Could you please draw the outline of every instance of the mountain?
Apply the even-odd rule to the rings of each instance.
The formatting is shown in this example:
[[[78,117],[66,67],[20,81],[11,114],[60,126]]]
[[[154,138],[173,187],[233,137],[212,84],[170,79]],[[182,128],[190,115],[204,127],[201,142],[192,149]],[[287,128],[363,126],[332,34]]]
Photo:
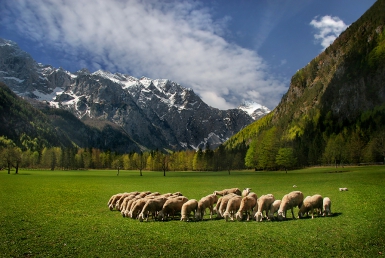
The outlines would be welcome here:
[[[365,14],[352,24],[327,48],[307,65],[293,75],[288,92],[284,95],[279,104],[271,113],[243,129],[226,142],[227,148],[232,149],[245,142],[250,146],[246,158],[250,166],[258,168],[278,168],[276,157],[282,158],[283,149],[290,149],[297,166],[315,165],[324,162],[344,162],[355,163],[383,161],[385,156],[385,82],[385,0],[378,0]]]
[[[36,101],[30,100],[30,103],[19,97],[7,87],[4,83],[0,82],[0,121],[2,126],[0,128],[0,135],[12,140],[19,146],[35,150],[41,150],[45,147],[59,147],[70,148],[76,146],[86,148],[90,147],[97,148],[101,150],[113,150],[121,153],[133,151],[140,151],[140,146],[134,142],[116,125],[108,122],[98,123],[98,128],[93,126],[89,126],[85,124],[68,111],[49,107],[49,105]]]
[[[245,101],[237,108],[244,111],[250,115],[254,120],[257,120],[261,118],[270,112],[270,111],[271,110],[266,107],[255,102]]]
[[[244,108],[221,110],[209,106],[200,99],[193,90],[184,87],[175,82],[165,79],[135,78],[128,75],[100,70],[92,73],[85,69],[72,73],[63,69],[37,63],[30,55],[19,48],[16,43],[0,38],[0,80],[7,84],[16,94],[30,100],[34,99],[45,102],[52,107],[67,110],[88,125],[106,124],[113,125],[124,133],[134,142],[143,149],[154,149],[177,150],[204,148],[208,144],[214,149],[250,123],[269,112],[267,108],[257,105],[258,111]]]

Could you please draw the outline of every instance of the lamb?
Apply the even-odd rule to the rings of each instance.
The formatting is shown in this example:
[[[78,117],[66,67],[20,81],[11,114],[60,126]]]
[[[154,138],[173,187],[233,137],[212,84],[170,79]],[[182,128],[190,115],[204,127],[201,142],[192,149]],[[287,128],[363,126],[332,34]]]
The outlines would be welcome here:
[[[268,217],[268,213],[271,207],[275,200],[275,197],[271,194],[266,194],[268,195],[263,195],[259,198],[257,202],[258,208],[257,212],[255,214],[256,221],[261,222],[263,219],[263,211],[265,211],[265,217]]]
[[[233,222],[234,220],[235,213],[239,210],[241,204],[242,198],[241,196],[234,196],[229,200],[227,205],[226,210],[223,215],[224,219],[225,217],[226,221],[228,221],[229,217]]]
[[[331,216],[331,201],[329,197],[325,197],[323,200],[323,216]]]
[[[248,195],[252,189],[250,188],[245,188],[242,192],[242,196],[244,197]]]
[[[130,195],[128,196],[123,199],[121,197],[120,202],[119,209],[122,213],[125,209],[126,211],[127,205],[129,202],[129,201],[137,198],[136,195]]]
[[[268,216],[269,220],[273,220],[275,219],[274,216],[274,212],[275,214],[278,210],[281,204],[281,200],[276,200],[272,203]]]
[[[142,222],[145,218],[147,222],[148,221],[148,217],[150,213],[152,214],[152,218],[155,219],[155,217],[156,213],[160,211],[167,200],[167,198],[163,197],[159,197],[161,198],[148,199],[141,212],[139,215],[139,220]]]
[[[281,220],[286,219],[286,211],[289,209],[291,209],[293,219],[295,219],[293,208],[297,206],[298,206],[299,209],[302,205],[304,197],[302,192],[300,191],[293,191],[288,194],[284,195],[284,196],[281,201],[281,204],[278,211],[278,219]]]
[[[136,195],[130,193],[126,193],[122,195],[120,199],[116,202],[115,207],[116,210],[121,211],[123,207],[122,208],[124,200],[127,198],[132,198]]]
[[[187,198],[183,196],[179,196],[177,197],[171,198],[166,201],[163,206],[161,210],[158,214],[158,218],[163,220],[167,219],[167,216],[171,214],[174,216],[176,212],[181,212],[182,207],[184,203],[188,201],[188,198]]]
[[[202,220],[205,213],[205,211],[208,207],[210,210],[210,219],[212,218],[213,212],[213,208],[215,203],[217,203],[218,199],[219,198],[215,195],[217,194],[211,194],[201,198],[198,203],[198,207],[197,209],[196,216],[195,214],[197,220]]]
[[[243,219],[243,214],[246,213],[247,215],[247,221],[249,221],[250,217],[250,213],[248,212],[252,212],[254,208],[257,204],[257,195],[254,193],[249,193],[247,196],[243,197],[241,202],[240,207],[235,217],[240,221]]]
[[[231,193],[234,193],[238,195],[241,195],[241,192],[239,188],[233,188],[229,189],[225,189],[221,191],[214,191],[215,196],[216,195],[219,195],[224,196]]]
[[[193,219],[195,216],[195,214],[198,207],[198,201],[195,199],[191,199],[183,204],[181,211],[181,221],[189,221],[189,217],[191,212],[193,212]]]
[[[304,217],[304,214],[310,212],[311,212],[312,216],[312,220],[314,217],[314,209],[319,209],[321,212],[322,214],[323,204],[323,198],[321,195],[317,194],[312,196],[307,196],[303,201],[303,203],[299,210],[298,215],[299,218]]]
[[[225,211],[227,207],[228,201],[232,198],[239,195],[232,193],[221,197],[221,202],[218,201],[216,208],[217,214],[217,218],[222,218]]]
[[[131,209],[132,208],[134,203],[139,199],[141,198],[137,196],[134,197],[134,198],[126,202],[128,203],[125,204],[125,208],[121,210],[121,213],[123,217],[129,217],[129,216]]]
[[[109,209],[112,211],[115,207],[116,204],[123,195],[127,193],[119,193],[117,194],[116,194],[110,197],[110,198],[107,205],[108,205]]]
[[[339,188],[339,191],[348,191],[348,188]]]

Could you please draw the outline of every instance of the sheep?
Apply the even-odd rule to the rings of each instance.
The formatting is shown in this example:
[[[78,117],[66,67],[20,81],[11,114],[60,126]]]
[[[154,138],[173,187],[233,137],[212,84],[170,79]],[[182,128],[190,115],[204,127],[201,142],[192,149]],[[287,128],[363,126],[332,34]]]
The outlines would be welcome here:
[[[331,216],[331,201],[329,197],[325,197],[323,200],[323,216]]]
[[[217,214],[217,218],[221,218],[221,215],[219,213],[219,208],[221,204],[223,197],[222,195],[218,200],[214,208],[213,209],[213,214]]]
[[[237,220],[238,219],[240,222],[243,218],[243,214],[246,213],[247,215],[247,221],[249,221],[250,217],[250,216],[249,212],[251,211],[252,212],[254,208],[257,204],[257,195],[254,193],[249,193],[247,196],[243,197],[241,202],[240,207],[238,211],[235,216]]]
[[[295,219],[293,208],[297,205],[299,209],[302,205],[304,197],[302,192],[300,191],[293,191],[288,194],[284,195],[284,196],[281,201],[281,204],[278,211],[278,219],[281,220],[286,219],[286,211],[289,209],[291,209],[293,219]]]
[[[145,198],[139,198],[141,199],[137,199],[132,205],[130,212],[128,213],[128,217],[130,217],[134,219],[137,218],[138,215],[142,210],[147,201],[147,199]]]
[[[220,197],[221,201],[219,204],[218,202],[216,207],[217,214],[217,218],[222,218],[225,211],[227,207],[228,201],[232,198],[239,195],[232,193],[229,194],[224,196]]]
[[[227,222],[229,218],[233,221],[234,221],[234,218],[235,214],[239,209],[241,204],[242,198],[242,197],[237,195],[237,196],[232,197],[228,202],[226,209],[226,210],[223,215],[224,219],[225,218]]]
[[[188,201],[188,198],[187,198],[183,196],[179,196],[177,197],[171,198],[166,201],[163,206],[161,210],[158,214],[158,218],[164,220],[168,218],[166,217],[170,214],[172,214],[172,216],[174,216],[176,212],[181,212],[182,207],[184,203]]]
[[[268,195],[263,195],[258,199],[257,203],[258,207],[257,211],[254,216],[256,219],[256,221],[261,222],[263,219],[263,211],[265,211],[265,217],[268,217],[268,213],[271,207],[275,200],[275,197],[271,194],[266,194]]]
[[[159,197],[161,198],[148,199],[141,212],[139,215],[139,220],[142,222],[145,218],[147,222],[148,220],[149,213],[153,214],[152,215],[152,218],[155,219],[155,214],[161,210],[162,210],[164,204],[167,200],[167,198],[163,197]]]
[[[121,212],[123,214],[122,212],[125,211],[130,200],[136,199],[137,198],[136,195],[130,195],[128,196],[123,199],[121,197],[120,202],[119,209]]]
[[[348,188],[339,188],[339,191],[348,191]]]
[[[225,195],[232,193],[234,193],[238,195],[241,195],[241,192],[239,188],[233,188],[229,189],[225,189],[221,191],[214,191],[214,193],[212,194],[224,196]]]
[[[110,198],[107,205],[108,205],[109,209],[112,211],[115,207],[116,204],[123,195],[127,193],[119,193],[117,194],[116,194],[110,197]]]
[[[299,218],[304,217],[304,214],[308,212],[311,212],[312,216],[312,220],[314,217],[314,209],[319,209],[321,212],[322,214],[323,204],[323,198],[321,195],[317,194],[312,196],[307,196],[303,201],[303,203],[299,210],[298,215]]]
[[[217,194],[211,194],[201,198],[198,203],[198,207],[197,209],[196,216],[195,214],[197,220],[202,220],[206,209],[209,208],[210,212],[210,219],[212,219],[213,211],[214,204],[217,203],[218,199],[219,198],[215,195]]]
[[[281,204],[281,200],[275,200],[272,204],[269,212],[268,217],[269,220],[273,220],[275,219],[274,216],[274,212],[275,214],[278,210]]]
[[[181,221],[189,221],[189,217],[191,212],[193,212],[193,219],[195,216],[195,214],[198,207],[198,201],[195,199],[191,199],[183,204],[181,211]]]
[[[176,192],[171,195],[175,196],[182,196],[184,195],[180,192]]]
[[[116,203],[115,205],[115,209],[119,211],[123,210],[122,209],[123,203],[126,198],[129,197],[131,198],[135,196],[134,194],[128,193],[124,193]]]
[[[140,197],[136,196],[134,198],[126,202],[128,203],[125,204],[125,208],[121,210],[121,213],[123,217],[129,217],[129,216],[131,209],[132,208],[134,203],[139,199],[141,199]]]
[[[244,197],[248,195],[252,189],[250,188],[245,188],[242,192],[242,197]]]

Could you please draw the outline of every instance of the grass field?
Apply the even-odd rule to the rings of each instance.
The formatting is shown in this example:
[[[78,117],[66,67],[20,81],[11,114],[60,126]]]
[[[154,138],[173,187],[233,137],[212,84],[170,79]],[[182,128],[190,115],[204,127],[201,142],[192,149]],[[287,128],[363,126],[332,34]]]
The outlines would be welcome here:
[[[381,166],[366,167],[326,168],[315,168],[285,172],[258,172],[250,171],[232,172],[230,176],[225,172],[168,172],[165,178],[161,172],[144,172],[142,178],[136,171],[120,171],[120,175],[116,176],[116,171],[35,171],[21,170],[19,175],[8,175],[6,171],[0,171],[0,257],[256,257],[376,257],[385,253],[385,225],[384,221],[385,189],[385,167]],[[207,217],[201,222],[181,222],[176,220],[167,222],[152,221],[144,222],[122,217],[119,212],[108,210],[107,203],[111,195],[121,192],[140,191],[157,191],[163,193],[180,191],[189,198],[199,199],[213,191],[232,187],[244,188],[250,186],[257,195],[272,193],[279,200],[283,195],[294,190],[301,190],[305,196],[318,193],[331,198],[333,217],[293,220],[289,211],[288,220],[281,222],[254,222],[227,222],[223,220],[211,220]],[[339,192],[338,187],[348,187],[348,192]]]

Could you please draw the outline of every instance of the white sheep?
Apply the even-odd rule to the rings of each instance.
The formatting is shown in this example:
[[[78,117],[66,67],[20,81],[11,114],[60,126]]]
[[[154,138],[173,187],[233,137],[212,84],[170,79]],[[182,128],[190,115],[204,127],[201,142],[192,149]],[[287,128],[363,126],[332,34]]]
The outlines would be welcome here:
[[[217,218],[222,218],[225,211],[227,207],[228,202],[232,197],[237,196],[239,195],[232,193],[221,197],[221,202],[216,205]],[[218,201],[219,203],[219,200]]]
[[[339,191],[348,191],[348,188],[339,188]]]
[[[233,221],[234,221],[235,212],[236,213],[239,209],[241,204],[242,198],[242,197],[237,195],[237,196],[232,197],[228,202],[226,209],[226,210],[223,215],[224,219],[225,218],[227,222],[229,218],[230,219]]]
[[[323,200],[323,216],[331,216],[331,201],[329,197],[325,197]]]
[[[286,211],[289,209],[291,209],[293,219],[295,219],[293,208],[297,206],[300,208],[302,205],[304,197],[302,192],[300,191],[294,191],[287,194],[283,196],[285,197],[282,198],[280,207],[278,211],[278,219],[281,220],[286,219]]]
[[[153,199],[149,198],[143,208],[140,214],[139,215],[139,220],[142,221],[145,219],[147,222],[149,214],[151,214],[153,219],[155,220],[156,213],[162,210],[164,204],[167,200],[167,198],[163,197],[159,197],[161,198],[155,198]]]
[[[311,212],[312,216],[312,220],[314,217],[314,210],[319,210],[322,214],[323,204],[323,198],[321,195],[317,194],[312,196],[307,196],[303,201],[303,203],[298,213],[298,217],[300,218],[302,217],[309,212]]]
[[[116,194],[110,197],[110,198],[107,205],[108,205],[109,209],[112,211],[115,207],[116,204],[124,194],[127,194],[125,193],[119,193],[117,194]]]
[[[248,195],[252,189],[250,188],[245,188],[242,192],[242,197],[244,197]]]
[[[195,216],[195,214],[198,207],[198,201],[195,199],[191,199],[183,204],[181,211],[181,221],[189,221],[189,217],[191,213],[192,211],[193,213],[193,219]]]
[[[198,207],[197,209],[196,216],[195,214],[197,220],[202,220],[206,209],[209,208],[210,212],[210,219],[212,219],[214,204],[216,204],[218,200],[218,197],[215,195],[217,194],[211,194],[201,198],[198,203]]]
[[[187,198],[183,196],[177,196],[179,197],[170,198],[165,202],[161,210],[160,212],[159,210],[158,217],[159,219],[166,220],[167,218],[170,214],[174,217],[175,213],[180,212],[184,203],[188,201],[188,198]]]
[[[237,220],[241,221],[243,218],[243,214],[246,214],[247,216],[247,221],[249,221],[250,217],[250,212],[253,212],[254,208],[257,204],[257,195],[254,193],[248,193],[248,195],[242,198],[242,199],[239,210],[238,211],[235,216]]]
[[[147,201],[147,199],[145,198],[142,198],[138,199],[132,204],[131,209],[127,215],[127,216],[132,218],[135,219],[137,218],[139,214],[142,210]]]
[[[279,208],[281,204],[281,200],[275,200],[272,204],[270,208],[270,210],[268,216],[269,220],[273,220],[275,219],[274,216],[275,213],[278,212]]]
[[[272,204],[274,203],[275,199],[275,197],[271,194],[266,194],[268,195],[263,195],[259,198],[258,199],[257,203],[258,207],[257,211],[254,216],[256,219],[256,221],[261,222],[263,219],[263,213],[265,210],[265,216],[267,219],[268,215],[268,214]]]
[[[229,194],[232,193],[239,195],[241,195],[241,192],[239,188],[233,188],[229,189],[225,189],[220,191],[214,191],[215,196],[216,195],[219,195],[224,196]]]

